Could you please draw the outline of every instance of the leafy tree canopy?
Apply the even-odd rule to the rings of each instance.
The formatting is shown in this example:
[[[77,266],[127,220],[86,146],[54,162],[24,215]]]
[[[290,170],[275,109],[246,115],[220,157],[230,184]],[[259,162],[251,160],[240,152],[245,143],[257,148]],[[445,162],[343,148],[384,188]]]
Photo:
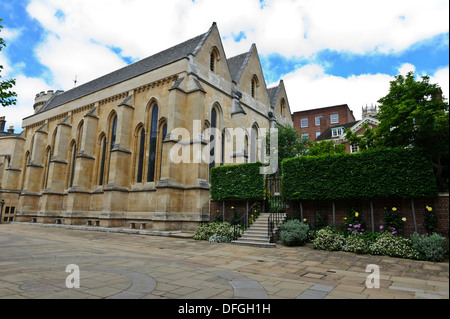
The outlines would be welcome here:
[[[0,65],[0,102],[2,106],[16,105],[16,101],[15,97],[18,95],[16,93],[10,90],[15,84],[16,84],[14,79],[2,80],[1,71],[2,71],[4,66]],[[4,46],[5,47],[6,47],[6,43],[4,42],[3,38],[0,37],[0,52]],[[3,27],[1,24],[0,25],[0,32]],[[0,24],[3,20],[0,17],[0,22]]]

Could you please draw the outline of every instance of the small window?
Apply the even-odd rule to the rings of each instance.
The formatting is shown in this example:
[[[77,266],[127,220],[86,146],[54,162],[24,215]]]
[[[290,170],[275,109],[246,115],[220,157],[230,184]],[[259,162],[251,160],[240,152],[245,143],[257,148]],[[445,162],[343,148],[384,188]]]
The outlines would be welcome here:
[[[302,118],[301,121],[301,127],[303,128],[308,127],[308,118]]]
[[[320,136],[321,132],[320,131],[316,131],[316,138]]]
[[[330,116],[330,120],[331,124],[334,124],[339,123],[339,115],[337,114],[331,114]]]
[[[215,70],[215,53],[213,50],[210,55],[210,69],[213,73]]]
[[[315,126],[320,126],[320,120],[322,116],[316,116],[315,119]]]
[[[336,129],[332,129],[332,137],[338,137],[342,135],[343,133],[343,128],[334,128]]]
[[[8,205],[5,209],[5,214],[9,214],[10,207]]]
[[[358,152],[358,145],[354,144],[353,143],[350,147],[350,152],[353,153]]]
[[[258,85],[258,80],[256,76],[257,75],[254,75],[251,81],[251,95],[254,99],[256,92],[256,88]]]
[[[307,133],[302,133],[301,136],[301,141],[305,141],[309,140],[309,134]]]

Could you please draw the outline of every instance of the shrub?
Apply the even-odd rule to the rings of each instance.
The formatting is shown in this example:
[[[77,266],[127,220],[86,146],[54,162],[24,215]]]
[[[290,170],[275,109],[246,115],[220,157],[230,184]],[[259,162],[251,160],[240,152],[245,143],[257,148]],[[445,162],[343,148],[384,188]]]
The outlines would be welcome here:
[[[198,226],[194,234],[193,238],[197,240],[209,240],[211,236],[215,235],[220,236],[228,237],[229,239],[233,238],[233,227],[230,223],[226,222],[215,222],[211,223],[205,223]]]
[[[227,236],[219,234],[214,234],[209,238],[209,242],[212,243],[217,243],[230,242],[232,239],[232,237]]]
[[[310,228],[308,224],[300,222],[299,220],[290,220],[280,225],[280,238],[283,243],[289,246],[296,246],[303,245],[308,240],[308,236]]]
[[[420,256],[420,259],[423,259],[436,262],[443,261],[445,257],[446,251],[445,247],[447,239],[436,233],[430,234],[432,235],[425,234],[421,236],[417,233],[413,233],[411,236],[412,246],[415,250],[417,250]]]
[[[401,235],[403,234],[403,230],[406,219],[405,217],[401,217],[396,207],[392,207],[391,210],[387,210],[384,215],[383,218],[383,223],[386,230],[390,231],[394,235]]]
[[[383,232],[370,247],[369,252],[375,255],[384,255],[393,257],[408,258],[419,259],[419,254],[412,246],[411,239],[400,236],[396,236],[389,232]]]
[[[359,254],[365,254],[369,252],[370,247],[370,243],[369,239],[365,238],[366,237],[359,234],[354,234],[345,238],[345,242],[342,248],[343,251],[351,252]]]
[[[344,235],[357,234],[361,234],[365,232],[365,224],[358,212],[351,210],[350,212],[345,219],[344,228]]]
[[[264,191],[265,187],[264,182],[264,175],[260,173],[260,168],[264,165],[260,163],[244,163],[244,164],[217,166],[211,168],[210,177],[210,191],[211,199],[215,200],[236,199],[260,199],[264,198]]]
[[[313,248],[317,249],[322,250],[332,251],[341,250],[345,242],[344,236],[338,233],[330,227],[326,227],[317,231],[317,232],[313,241]]]
[[[433,210],[431,206],[426,205],[425,212],[425,216],[423,222],[423,224],[428,233],[431,234],[437,230],[438,228],[438,220],[436,215]]]
[[[322,200],[390,198],[405,198],[434,196],[438,192],[432,166],[422,152],[416,149],[409,149],[394,148],[390,149],[376,149],[350,154],[335,154],[320,156],[300,156],[282,161],[283,189],[285,200]]]

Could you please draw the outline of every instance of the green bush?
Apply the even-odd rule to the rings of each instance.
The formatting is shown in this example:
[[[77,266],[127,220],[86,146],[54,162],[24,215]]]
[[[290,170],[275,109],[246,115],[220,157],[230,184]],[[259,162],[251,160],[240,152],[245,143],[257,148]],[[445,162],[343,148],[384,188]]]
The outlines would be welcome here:
[[[369,252],[370,246],[370,240],[364,236],[360,234],[352,234],[345,238],[345,242],[342,248],[343,251],[351,252],[359,254],[365,254]]]
[[[194,234],[193,238],[197,240],[209,240],[213,235],[220,236],[228,237],[230,242],[233,237],[233,227],[230,223],[226,222],[215,222],[211,223],[204,223],[198,226]]]
[[[210,191],[211,199],[215,200],[238,199],[263,199],[265,187],[264,182],[264,175],[260,173],[260,168],[264,165],[261,163],[243,163],[245,164],[218,166],[211,168],[210,183],[211,184]]]
[[[350,199],[397,198],[405,198],[433,196],[437,194],[437,186],[431,163],[421,152],[415,149],[403,149],[376,149],[350,154],[336,154],[320,156],[302,156],[283,160],[282,165],[283,182],[282,186],[285,200],[327,200]]]
[[[421,260],[422,259],[437,262],[443,261],[445,257],[446,251],[445,246],[447,242],[447,239],[436,233],[430,234],[432,235],[425,234],[421,236],[417,233],[413,233],[411,236],[412,246],[419,254]]]
[[[305,244],[307,241],[310,228],[308,224],[300,222],[299,220],[290,220],[280,225],[280,238],[282,242],[288,246],[299,246]]]
[[[313,248],[321,250],[334,251],[341,250],[345,242],[344,236],[337,232],[333,229],[329,227],[326,227],[321,229],[316,232],[315,237],[313,241]]]
[[[214,243],[220,243],[227,242],[231,242],[232,238],[232,237],[227,236],[218,234],[214,234],[209,238],[209,242]]]
[[[420,257],[418,251],[413,248],[411,239],[400,236],[394,235],[389,232],[383,232],[370,247],[369,252],[374,255],[384,255],[394,257],[406,258],[419,259]]]

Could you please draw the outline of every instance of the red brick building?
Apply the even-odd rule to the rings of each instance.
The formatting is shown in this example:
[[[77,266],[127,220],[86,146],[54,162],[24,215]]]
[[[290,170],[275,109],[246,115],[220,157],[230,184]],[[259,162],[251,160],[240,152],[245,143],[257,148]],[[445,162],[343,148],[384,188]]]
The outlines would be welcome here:
[[[346,103],[342,105],[339,105],[294,112],[292,118],[294,124],[294,128],[298,133],[299,138],[303,139],[314,140],[324,131],[331,126],[348,123],[356,121],[352,111],[351,111]]]

